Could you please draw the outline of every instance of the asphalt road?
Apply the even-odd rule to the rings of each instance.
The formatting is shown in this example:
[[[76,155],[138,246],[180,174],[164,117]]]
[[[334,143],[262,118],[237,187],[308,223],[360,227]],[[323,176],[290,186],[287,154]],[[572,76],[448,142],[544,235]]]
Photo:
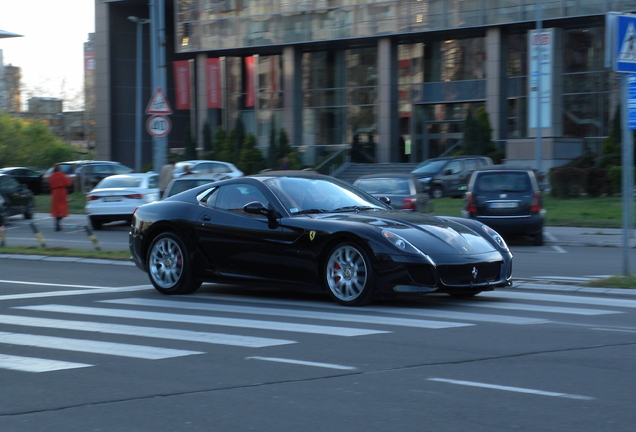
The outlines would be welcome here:
[[[77,263],[62,261],[1,260],[0,293],[0,430],[4,432],[169,431],[482,431],[575,432],[632,431],[636,415],[633,409],[636,353],[636,296],[540,290],[509,289],[486,293],[468,301],[441,295],[384,301],[365,308],[345,308],[334,304],[324,295],[286,290],[242,289],[206,283],[194,296],[163,297],[149,286],[145,275],[129,265]]]

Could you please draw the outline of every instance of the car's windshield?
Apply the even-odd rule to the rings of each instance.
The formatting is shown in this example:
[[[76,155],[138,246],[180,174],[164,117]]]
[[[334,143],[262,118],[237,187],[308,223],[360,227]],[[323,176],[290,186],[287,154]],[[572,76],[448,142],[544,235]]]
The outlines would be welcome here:
[[[95,187],[98,188],[132,188],[139,187],[141,183],[142,179],[137,177],[120,177],[112,176],[104,179]]]
[[[367,179],[362,179],[357,182],[356,186],[368,193],[375,195],[388,194],[399,194],[401,195],[410,194],[410,190],[409,181],[405,179],[393,178],[371,178]]]
[[[490,173],[480,173],[476,180],[475,189],[476,192],[525,192],[531,189],[530,179],[527,173],[523,172],[494,172]]]
[[[424,174],[430,174],[432,175],[440,171],[443,167],[448,161],[446,160],[427,160],[414,169],[411,173]]]
[[[265,181],[266,185],[271,188],[291,214],[319,212],[346,211],[356,211],[374,209],[388,210],[389,208],[366,193],[353,187],[347,187],[325,179],[290,177],[275,177]]]

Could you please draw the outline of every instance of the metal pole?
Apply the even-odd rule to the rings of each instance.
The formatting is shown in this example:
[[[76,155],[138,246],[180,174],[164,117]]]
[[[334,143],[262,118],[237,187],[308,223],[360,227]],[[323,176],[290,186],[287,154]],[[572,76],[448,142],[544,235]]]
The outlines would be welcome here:
[[[142,146],[142,138],[141,123],[142,119],[141,115],[142,105],[141,101],[142,95],[142,55],[143,57],[142,48],[142,24],[141,20],[137,20],[136,29],[137,33],[136,58],[136,96],[135,119],[135,172],[141,172]]]
[[[151,37],[151,69],[152,85],[153,89],[160,87],[166,94],[167,76],[165,58],[165,5],[164,0],[149,0],[150,11]],[[166,164],[167,142],[167,137],[153,137],[153,168],[156,172],[160,172],[161,167]]]
[[[541,53],[541,45],[539,41],[537,41],[536,48],[537,79],[536,90],[536,132],[535,153],[537,174],[540,175],[542,171],[542,144],[541,97],[542,88],[541,87],[542,74]],[[537,37],[539,37],[542,27],[542,1],[538,0],[536,7],[536,21]]]
[[[623,250],[623,275],[629,275],[629,263],[630,249],[629,240],[632,233],[634,213],[634,186],[633,163],[633,132],[629,128],[629,99],[628,95],[629,89],[629,73],[621,73],[621,111],[622,133],[622,194]]]

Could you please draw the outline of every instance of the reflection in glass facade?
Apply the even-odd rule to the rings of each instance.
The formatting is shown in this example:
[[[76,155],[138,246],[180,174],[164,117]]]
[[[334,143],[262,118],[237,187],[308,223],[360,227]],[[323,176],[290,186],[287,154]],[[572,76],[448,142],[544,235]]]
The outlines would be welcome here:
[[[301,133],[291,142],[298,147],[364,144],[368,148],[383,145],[400,148],[383,156],[375,152],[359,161],[417,161],[442,154],[461,141],[463,122],[469,110],[474,112],[480,107],[497,107],[491,120],[498,141],[531,139],[528,129],[528,32],[534,28],[536,2],[525,0],[411,0],[389,1],[352,0],[176,0],[175,49],[177,53],[207,53],[208,57],[225,58],[225,126],[231,129],[240,116],[247,131],[255,133],[261,148],[266,148],[272,128],[279,130],[284,124],[285,110],[284,47],[298,48],[299,66],[293,73],[300,82],[297,107]],[[604,68],[604,15],[606,11],[633,8],[633,2],[601,0],[542,0],[544,28],[559,26],[560,32],[557,67],[562,103],[559,138],[571,138],[596,146],[608,132],[613,74]],[[256,104],[249,105],[245,58],[255,58]],[[395,42],[390,70],[380,67],[379,40],[387,38]],[[381,130],[393,122],[398,135],[381,144]],[[319,150],[303,162],[310,166],[323,156]],[[386,102],[391,103],[393,119],[387,120],[382,108]],[[489,65],[489,57],[499,57],[500,67]],[[392,93],[388,96],[382,92],[383,83],[389,83]]]

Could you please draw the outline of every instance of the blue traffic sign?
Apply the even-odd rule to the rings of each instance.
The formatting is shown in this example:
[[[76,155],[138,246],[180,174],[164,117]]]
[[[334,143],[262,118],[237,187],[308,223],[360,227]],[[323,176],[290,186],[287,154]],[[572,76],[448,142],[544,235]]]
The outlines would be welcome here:
[[[617,17],[617,23],[616,28],[617,32],[616,43],[616,63],[615,72],[636,73],[636,16],[629,15],[621,15]]]
[[[627,90],[628,124],[628,129],[632,130],[636,129],[636,74],[629,73],[627,80]]]

